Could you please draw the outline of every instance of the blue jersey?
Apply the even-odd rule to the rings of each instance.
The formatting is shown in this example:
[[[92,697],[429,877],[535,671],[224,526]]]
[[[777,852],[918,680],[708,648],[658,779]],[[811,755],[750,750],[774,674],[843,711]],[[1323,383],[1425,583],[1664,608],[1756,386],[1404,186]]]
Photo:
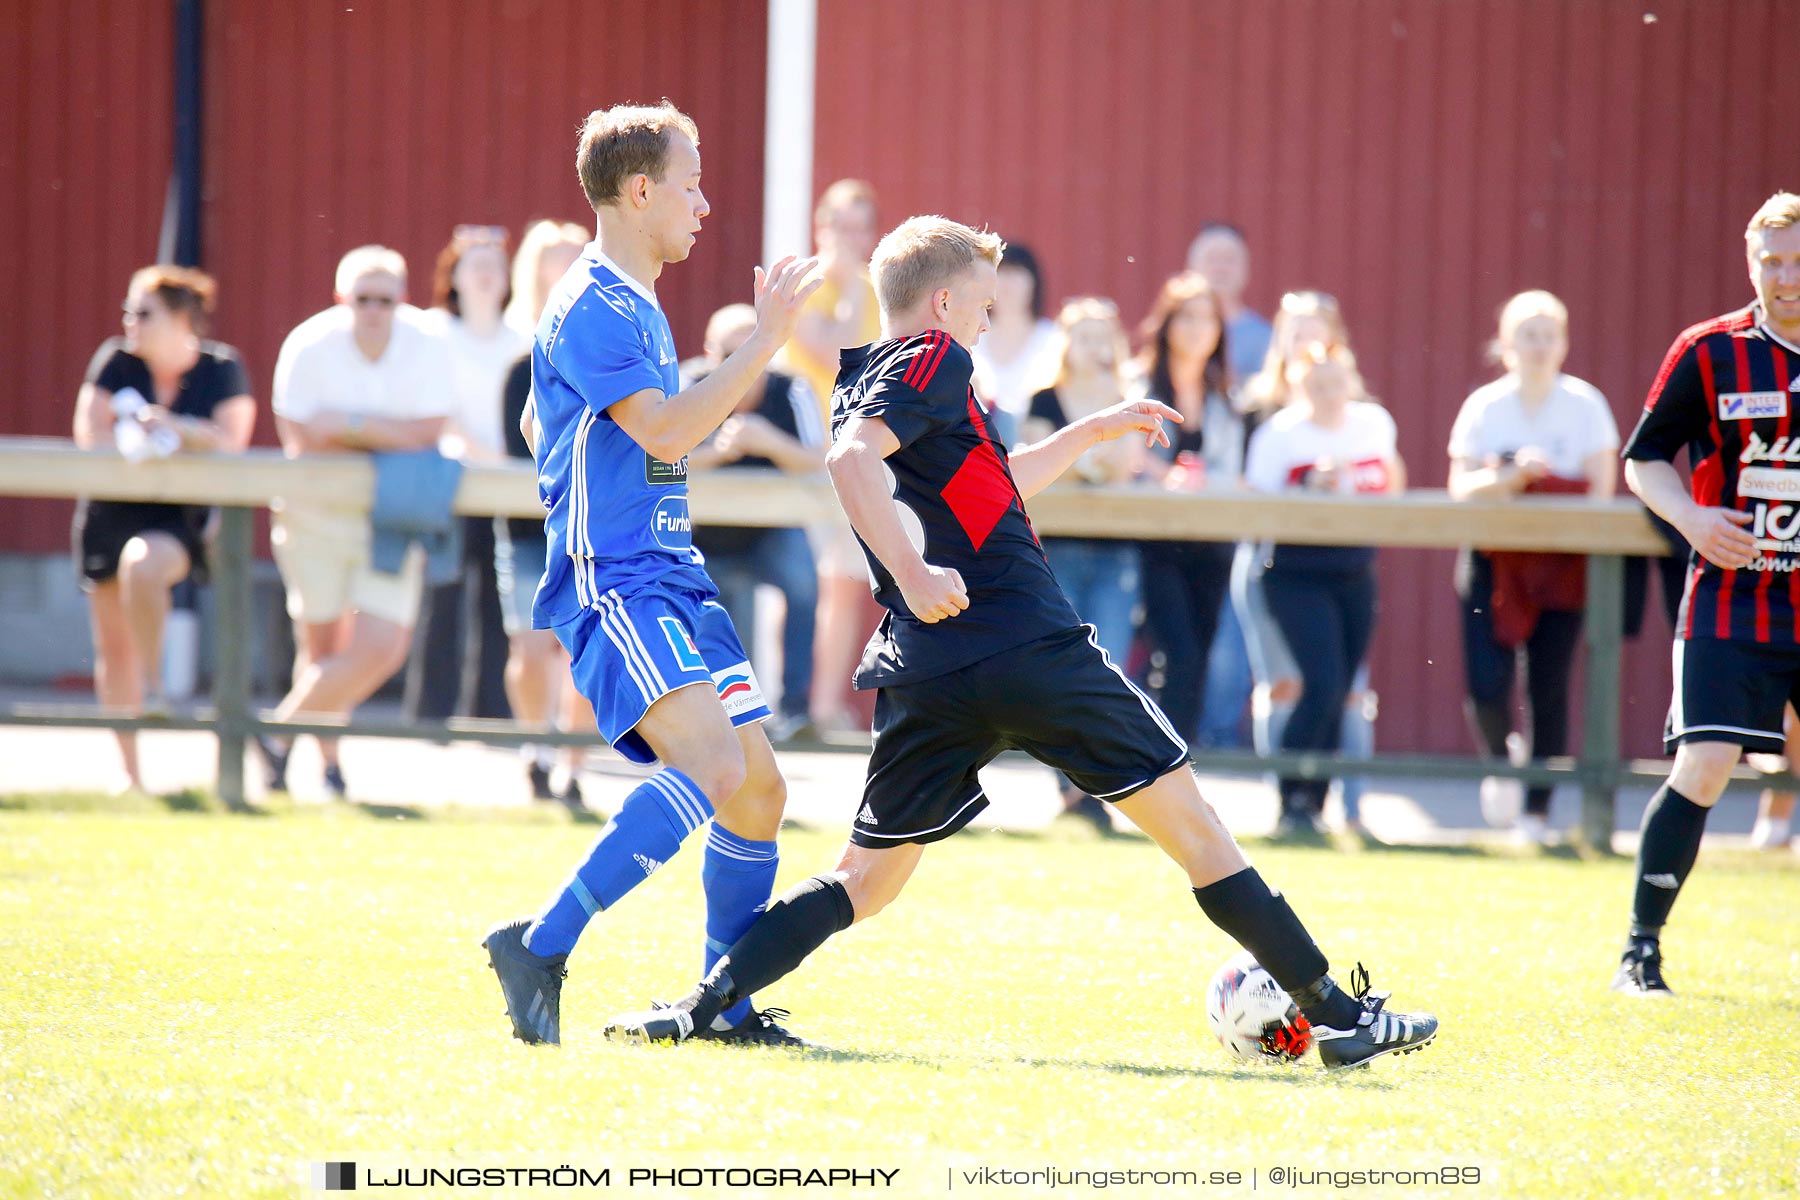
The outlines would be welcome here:
[[[670,465],[654,458],[608,415],[608,408],[636,392],[654,387],[671,396],[679,390],[677,359],[669,325],[653,295],[617,269],[593,242],[553,290],[537,328],[531,357],[539,495],[546,509],[547,567],[534,599],[532,622],[536,628],[555,628],[596,607],[611,591],[626,596],[653,584],[680,586],[707,595],[717,594],[691,541],[686,459]]]

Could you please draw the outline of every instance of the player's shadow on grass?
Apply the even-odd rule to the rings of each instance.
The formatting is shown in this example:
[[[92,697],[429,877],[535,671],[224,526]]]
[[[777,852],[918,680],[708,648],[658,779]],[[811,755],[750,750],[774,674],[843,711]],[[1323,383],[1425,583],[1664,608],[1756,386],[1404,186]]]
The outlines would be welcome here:
[[[411,805],[358,802],[354,807],[367,816],[377,819],[402,820],[425,820],[429,815],[427,810],[418,806]]]
[[[1366,1070],[1327,1074],[1311,1062],[1288,1068],[1272,1065],[1266,1069],[1149,1064],[1118,1061],[1006,1056],[991,1056],[973,1060],[973,1065],[1001,1064],[1024,1067],[1040,1067],[1157,1079],[1196,1079],[1256,1082],[1267,1081],[1293,1087],[1328,1080],[1333,1083],[1352,1081],[1360,1087],[1388,1091],[1395,1085],[1369,1075]],[[814,1047],[787,1051],[802,1061],[886,1065],[901,1063],[941,1070],[970,1061],[959,1056],[934,1057],[906,1052],[878,1052],[828,1047]],[[767,1054],[766,1048],[749,1046],[735,1047],[718,1047],[729,1052]]]

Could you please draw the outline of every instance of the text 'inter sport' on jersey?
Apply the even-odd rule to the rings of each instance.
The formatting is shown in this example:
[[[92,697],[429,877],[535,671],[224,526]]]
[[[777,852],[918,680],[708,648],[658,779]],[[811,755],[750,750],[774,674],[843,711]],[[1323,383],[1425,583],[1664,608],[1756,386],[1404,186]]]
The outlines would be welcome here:
[[[1623,452],[1627,459],[1671,462],[1685,446],[1689,453],[1693,499],[1699,504],[1750,513],[1759,556],[1744,570],[1726,570],[1692,554],[1676,636],[1790,644],[1800,642],[1800,431],[1794,420],[1800,402],[1800,347],[1775,336],[1761,321],[1759,307],[1753,306],[1689,328],[1673,344],[1652,386],[1643,413]]]
[[[901,445],[884,463],[896,511],[915,548],[928,564],[960,573],[971,603],[961,614],[927,626],[912,615],[894,578],[863,542],[877,600],[887,611],[865,652],[854,681],[860,689],[928,679],[1081,623],[1050,570],[1009,469],[1006,448],[993,431],[971,387],[973,363],[967,350],[940,330],[843,351],[833,402],[833,439],[853,416],[881,418]]]
[[[607,413],[611,406],[640,390],[659,389],[668,397],[679,391],[679,376],[672,331],[654,295],[611,262],[592,242],[553,290],[536,331],[532,352],[532,394],[537,432],[535,451],[540,498],[546,509],[547,567],[534,599],[533,627],[549,628],[564,624],[612,593],[626,595],[651,584],[674,585],[709,595],[717,594],[692,543],[685,459],[670,465],[651,456]]]

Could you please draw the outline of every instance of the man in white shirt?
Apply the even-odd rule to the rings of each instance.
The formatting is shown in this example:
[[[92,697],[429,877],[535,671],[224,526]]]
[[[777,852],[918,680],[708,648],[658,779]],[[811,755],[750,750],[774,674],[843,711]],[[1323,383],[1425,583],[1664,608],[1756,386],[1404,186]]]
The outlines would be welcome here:
[[[272,405],[282,446],[289,457],[356,452],[424,450],[436,446],[453,405],[454,389],[447,347],[405,300],[406,265],[397,251],[367,245],[346,253],[336,270],[336,305],[306,320],[285,339],[276,364]],[[277,718],[346,716],[404,664],[419,606],[423,572],[422,551],[413,545],[399,575],[379,572],[371,566],[369,513],[355,506],[319,506],[276,501],[271,540],[295,628],[297,651],[293,686],[276,711]],[[262,738],[270,790],[284,790],[288,745]],[[320,740],[327,788],[341,797],[346,791],[334,740]]]

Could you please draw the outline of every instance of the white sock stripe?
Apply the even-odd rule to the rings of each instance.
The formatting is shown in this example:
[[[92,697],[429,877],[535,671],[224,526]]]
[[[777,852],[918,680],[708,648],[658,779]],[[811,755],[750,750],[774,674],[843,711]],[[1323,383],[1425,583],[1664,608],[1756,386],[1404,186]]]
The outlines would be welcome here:
[[[647,782],[663,794],[684,824],[686,833],[690,834],[704,823],[705,817],[702,810],[667,777],[660,772],[648,778]]]
[[[684,834],[690,834],[699,826],[695,819],[695,813],[688,798],[672,787],[667,779],[659,773],[648,778],[645,782],[661,794],[684,828]]]
[[[745,851],[742,847],[730,844],[719,837],[716,831],[708,837],[707,850],[741,861],[761,863],[776,861],[778,856],[774,848],[767,851]]]
[[[623,600],[615,588],[601,597],[601,604],[611,606],[615,611],[624,633],[635,645],[660,694],[670,690],[662,676],[653,656],[648,650],[635,627],[629,619]]]
[[[615,647],[621,658],[631,679],[638,686],[643,697],[648,702],[654,702],[661,694],[652,686],[648,678],[639,670],[631,647],[614,628],[606,610],[597,610],[602,630]],[[576,559],[577,569],[579,578],[579,559]]]
[[[662,773],[664,779],[682,791],[694,801],[710,818],[712,807],[710,803],[696,785],[682,776],[671,774],[666,771]]]
[[[1089,624],[1087,631],[1089,644],[1099,653],[1104,663],[1138,698],[1142,705],[1184,757],[1189,749],[1184,739],[1179,735],[1160,708],[1120,670],[1097,640],[1097,629]]]

